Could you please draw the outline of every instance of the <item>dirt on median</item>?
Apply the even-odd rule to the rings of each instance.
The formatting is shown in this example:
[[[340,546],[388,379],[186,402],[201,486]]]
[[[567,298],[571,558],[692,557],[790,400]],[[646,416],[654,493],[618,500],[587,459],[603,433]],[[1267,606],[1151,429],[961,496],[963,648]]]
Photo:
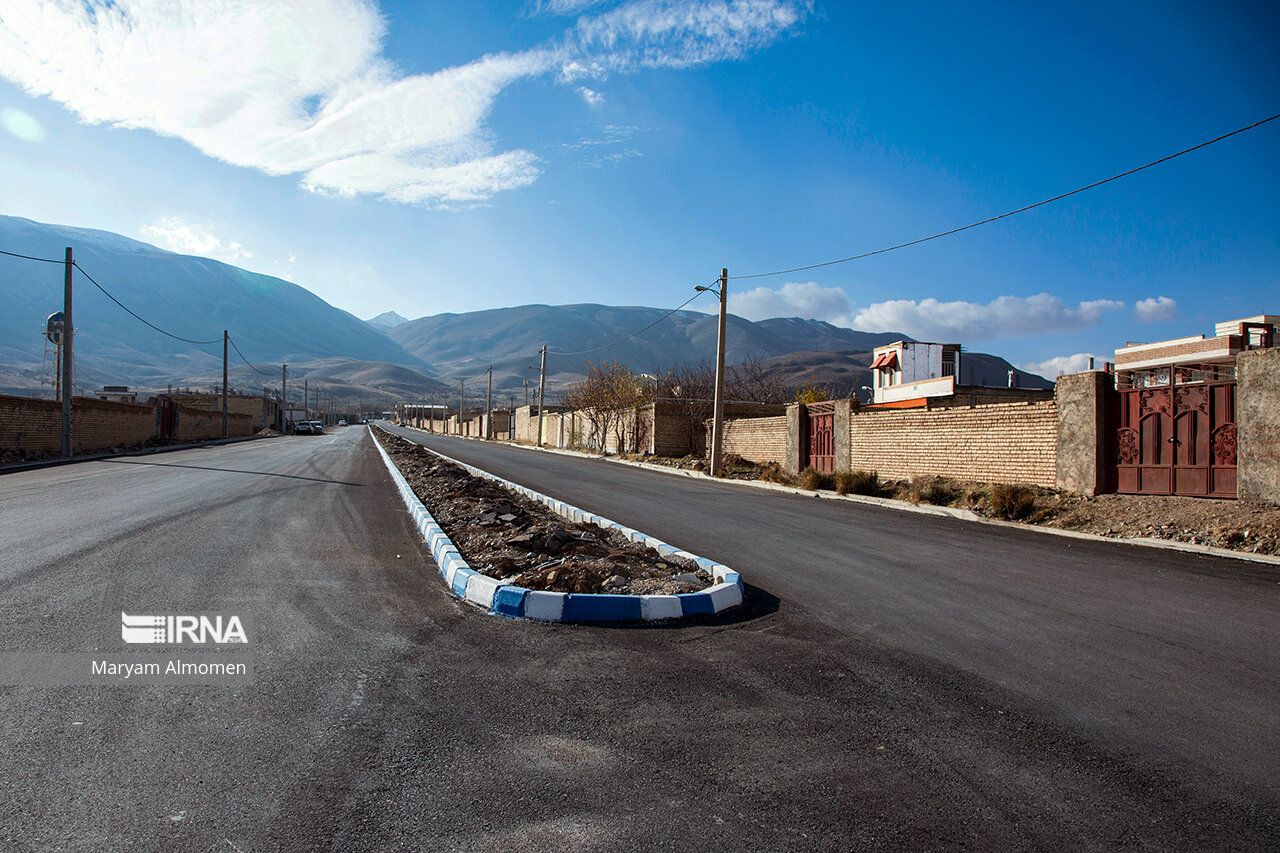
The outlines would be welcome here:
[[[427,510],[454,543],[472,569],[516,587],[567,593],[646,594],[676,594],[698,592],[714,583],[708,572],[692,560],[660,555],[657,551],[631,542],[617,531],[569,521],[547,507],[492,480],[476,476],[409,441],[376,428],[374,434]]]

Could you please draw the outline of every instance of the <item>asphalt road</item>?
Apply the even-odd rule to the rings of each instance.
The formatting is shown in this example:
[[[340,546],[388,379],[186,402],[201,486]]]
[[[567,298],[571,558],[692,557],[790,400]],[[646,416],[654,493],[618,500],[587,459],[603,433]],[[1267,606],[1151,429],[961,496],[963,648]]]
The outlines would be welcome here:
[[[736,567],[753,586],[742,613],[674,627],[585,628],[491,618],[445,593],[366,434],[354,426],[334,433],[81,464],[0,476],[0,652],[96,650],[118,625],[118,612],[234,610],[252,618],[255,683],[241,687],[0,687],[0,850],[710,850],[1272,848],[1280,846],[1276,656],[1280,591],[1274,571],[1233,562],[1098,545],[682,479],[603,463],[461,441],[430,442],[500,473]]]

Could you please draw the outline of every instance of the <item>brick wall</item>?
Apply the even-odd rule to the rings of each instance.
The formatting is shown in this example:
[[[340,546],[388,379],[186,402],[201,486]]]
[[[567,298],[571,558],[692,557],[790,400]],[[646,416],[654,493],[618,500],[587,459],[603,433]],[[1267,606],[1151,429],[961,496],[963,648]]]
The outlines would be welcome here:
[[[155,409],[150,405],[109,402],[76,396],[73,400],[73,452],[87,452],[143,443],[155,435]],[[20,397],[0,396],[0,447],[13,450],[57,452],[61,450],[61,402]]]
[[[759,463],[774,462],[785,465],[787,458],[787,416],[783,416],[726,421],[722,435],[724,452],[737,454],[745,459]]]
[[[182,405],[175,405],[176,422],[173,437],[180,440],[207,440],[222,438],[222,414],[220,410],[216,411]],[[228,411],[228,437],[240,437],[252,435],[253,429],[253,417],[248,414],[237,414]],[[148,437],[154,433],[156,424],[153,412]]]
[[[248,414],[252,420],[252,429],[256,431],[261,429],[266,425],[263,419],[264,411],[264,398],[260,395],[232,395],[228,394],[228,410],[230,414]],[[222,398],[220,394],[173,394],[169,396],[177,405],[193,409],[214,410],[221,412]],[[266,407],[267,422],[274,422],[277,414],[277,406],[276,401],[267,398]]]
[[[1050,487],[1056,486],[1057,405],[1051,400],[1022,403],[1000,403],[977,406],[853,412],[850,418],[851,469],[875,471],[888,478],[905,479],[916,476],[940,475],[965,480],[1017,483]]]

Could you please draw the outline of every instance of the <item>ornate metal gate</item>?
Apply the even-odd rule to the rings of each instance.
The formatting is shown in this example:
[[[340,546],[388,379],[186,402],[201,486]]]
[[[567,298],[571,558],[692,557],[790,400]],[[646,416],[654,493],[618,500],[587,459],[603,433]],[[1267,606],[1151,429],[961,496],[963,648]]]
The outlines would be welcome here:
[[[835,471],[834,402],[821,402],[806,405],[805,410],[808,423],[807,434],[807,464],[820,472],[831,473]]]
[[[1127,376],[1128,387],[1120,387],[1121,407],[1116,440],[1116,486],[1120,493],[1202,496],[1236,498],[1235,366],[1231,363],[1172,367],[1136,372]]]

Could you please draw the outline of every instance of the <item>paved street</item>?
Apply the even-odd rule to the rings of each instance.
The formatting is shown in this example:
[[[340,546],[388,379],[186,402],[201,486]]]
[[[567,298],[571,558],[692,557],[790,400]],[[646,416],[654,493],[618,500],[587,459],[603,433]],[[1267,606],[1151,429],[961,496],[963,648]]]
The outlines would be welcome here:
[[[0,687],[0,722],[9,742],[0,757],[0,850],[727,850],[1220,848],[1273,849],[1280,845],[1279,578],[1274,567],[1073,540],[686,479],[596,461],[413,433],[415,440],[735,567],[752,586],[741,613],[686,625],[609,628],[547,625],[489,617],[446,594],[365,431],[352,426],[321,437],[302,436],[0,475],[0,651],[90,651],[119,626],[119,612],[240,611],[252,616],[255,681],[249,687]]]

